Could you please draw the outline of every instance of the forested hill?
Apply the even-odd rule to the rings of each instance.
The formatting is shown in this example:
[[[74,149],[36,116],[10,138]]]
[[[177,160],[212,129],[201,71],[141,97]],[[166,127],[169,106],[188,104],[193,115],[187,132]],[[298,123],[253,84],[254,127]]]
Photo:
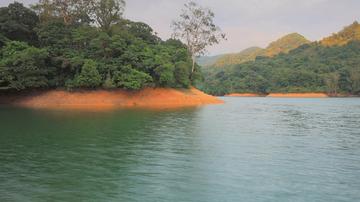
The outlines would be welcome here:
[[[56,1],[42,1],[30,9],[16,2],[0,9],[0,92],[18,90],[23,90],[39,88],[64,88],[68,89],[85,88],[105,88],[140,89],[147,86],[158,86],[163,87],[186,88],[191,85],[193,79],[197,78],[196,74],[191,76],[191,59],[184,44],[176,40],[163,41],[155,35],[151,27],[144,23],[124,19],[118,14],[122,12],[123,8],[120,0],[113,4],[89,4],[84,0],[70,2],[75,5],[64,7]]]
[[[222,95],[232,93],[259,93],[263,94],[275,92],[326,92],[330,94],[335,94],[339,93],[348,94],[360,94],[360,47],[358,23],[357,22],[331,37],[326,38],[322,41],[303,45],[291,51],[287,54],[280,54],[274,57],[257,57],[255,61],[249,62],[220,69],[216,68],[206,71],[205,80],[201,88],[208,93],[216,95]],[[324,41],[337,41],[333,46],[323,45]],[[340,43],[339,41],[347,41],[347,43]]]
[[[305,37],[297,33],[293,33],[285,36],[271,43],[267,48],[263,49],[256,47],[252,47],[244,50],[239,53],[233,54],[226,54],[219,58],[213,63],[212,67],[222,68],[231,65],[239,64],[250,61],[254,61],[256,57],[261,56],[265,56],[272,57],[280,53],[288,53],[289,51],[299,47],[299,46],[310,43]]]

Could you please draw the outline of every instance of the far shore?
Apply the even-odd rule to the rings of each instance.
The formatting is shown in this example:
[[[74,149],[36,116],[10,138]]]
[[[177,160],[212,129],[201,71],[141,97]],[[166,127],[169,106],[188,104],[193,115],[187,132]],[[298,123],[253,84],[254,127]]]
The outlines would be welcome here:
[[[335,94],[337,95],[332,94],[322,93],[275,93],[265,94],[247,93],[231,93],[233,94],[228,94],[224,96],[227,97],[261,97],[280,98],[321,98],[340,97],[359,97],[355,95]]]
[[[266,97],[270,97],[277,98],[275,97],[286,98],[327,98],[330,96],[325,93],[271,93]]]
[[[233,93],[231,94],[225,95],[225,97],[266,97],[266,95],[264,95],[253,93]]]
[[[39,109],[84,110],[98,111],[119,109],[124,108],[137,108],[160,109],[172,108],[193,107],[211,104],[222,104],[223,101],[213,96],[206,94],[199,90],[194,88],[186,89],[156,88],[148,88],[138,91],[112,90],[84,90],[72,92],[61,90],[50,90],[41,92],[23,93],[12,95],[4,95],[0,96],[0,104]]]

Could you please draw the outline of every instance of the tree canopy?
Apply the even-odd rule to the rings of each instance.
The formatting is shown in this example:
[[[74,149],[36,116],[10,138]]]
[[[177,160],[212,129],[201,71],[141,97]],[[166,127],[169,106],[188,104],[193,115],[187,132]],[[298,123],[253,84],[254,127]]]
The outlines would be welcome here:
[[[122,14],[124,10],[125,2],[121,0],[41,0],[30,9],[19,3],[14,3],[0,9],[0,91],[17,90],[25,90],[37,88],[64,88],[68,89],[87,88],[119,88],[133,90],[149,87],[164,87],[187,88],[195,81],[191,76],[192,61],[186,47],[182,42],[172,39],[164,41],[159,38],[150,26],[142,22],[135,22],[123,18]]]

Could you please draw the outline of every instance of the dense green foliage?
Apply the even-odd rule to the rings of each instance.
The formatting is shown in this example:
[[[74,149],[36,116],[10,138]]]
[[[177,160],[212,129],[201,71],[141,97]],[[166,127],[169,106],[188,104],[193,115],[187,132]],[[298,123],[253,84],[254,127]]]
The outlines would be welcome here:
[[[320,45],[319,43],[315,43],[304,45],[286,54],[280,54],[272,58],[266,57],[257,57],[255,61],[220,69],[216,68],[206,70],[205,81],[200,87],[205,91],[211,94],[220,95],[231,93],[260,93],[264,94],[272,92],[326,92],[334,94],[339,93],[356,94],[360,94],[360,41],[354,41],[342,46],[333,46],[329,47]]]
[[[80,73],[74,78],[72,87],[85,88],[95,88],[100,86],[102,82],[102,78],[97,69],[97,63],[92,60],[86,60],[83,65]]]
[[[39,21],[37,16],[34,12],[29,9],[24,7],[22,4],[16,2],[11,4],[7,7],[0,8],[0,34],[8,39],[12,40],[23,41],[32,44],[36,44],[36,37],[35,28]]]
[[[46,61],[48,54],[46,50],[32,47],[23,42],[12,41],[8,43],[1,51],[1,57],[3,58],[0,62],[0,90],[6,90],[10,89],[23,90],[29,88],[33,88],[44,87],[48,86],[48,77],[50,69],[46,67]]]
[[[37,88],[65,88],[69,89],[84,88],[119,88],[135,90],[148,86],[154,87],[158,86],[165,87],[185,88],[189,87],[196,76],[191,75],[192,62],[188,52],[186,46],[179,41],[175,40],[162,41],[147,24],[128,20],[121,17],[122,8],[120,6],[123,1],[113,0],[92,0],[95,6],[91,9],[84,5],[84,1],[71,1],[72,7],[64,7],[56,1],[49,6],[45,0],[34,6],[35,12],[19,3],[10,4],[8,7],[0,8],[0,45],[1,49],[0,68],[0,90],[23,90]],[[88,14],[87,10],[93,12]],[[103,9],[97,11],[93,9]]]

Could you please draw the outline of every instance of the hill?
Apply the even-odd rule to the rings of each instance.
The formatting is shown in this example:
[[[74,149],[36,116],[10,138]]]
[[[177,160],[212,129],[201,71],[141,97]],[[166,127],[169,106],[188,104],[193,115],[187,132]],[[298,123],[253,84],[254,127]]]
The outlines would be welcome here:
[[[205,92],[216,95],[222,95],[236,93],[255,93],[259,94],[280,93],[326,93],[332,95],[344,94],[347,95],[360,95],[360,40],[357,34],[358,24],[356,23],[347,27],[342,31],[330,37],[325,38],[325,41],[338,41],[332,45],[323,45],[324,41],[303,45],[290,51],[286,54],[279,54],[273,57],[258,57],[253,61],[223,68],[214,68],[205,73],[205,82],[200,86]],[[275,45],[271,44],[271,49],[276,51]],[[285,43],[286,40],[281,40],[279,44]],[[290,46],[280,46],[282,47],[291,47]]]
[[[355,21],[354,23],[346,27],[342,30],[340,32],[336,33],[331,36],[327,37],[320,41],[321,44],[327,46],[333,46],[337,45],[340,46],[345,45],[351,41],[358,40],[360,40],[360,25],[359,23]]]
[[[255,58],[259,55],[260,55],[265,51],[261,48],[257,47],[252,47],[239,52],[241,53],[229,54],[223,55],[223,56],[218,58],[213,65],[213,66],[218,67],[222,67],[233,64],[239,64],[250,61],[255,60]]]
[[[288,53],[289,51],[299,47],[299,46],[310,43],[305,37],[297,33],[293,33],[285,36],[271,43],[266,49],[262,49],[258,47],[252,47],[244,50],[239,53],[231,54],[227,54],[217,59],[213,66],[216,67],[223,67],[231,65],[240,64],[245,62],[254,61],[256,57],[261,56],[272,57],[281,53]]]
[[[264,55],[265,56],[271,57],[279,54],[280,53],[288,53],[288,52],[301,46],[302,45],[310,43],[310,41],[308,40],[303,36],[297,33],[291,33],[293,34],[289,34],[279,39],[274,42],[270,43],[270,44],[266,49]]]

